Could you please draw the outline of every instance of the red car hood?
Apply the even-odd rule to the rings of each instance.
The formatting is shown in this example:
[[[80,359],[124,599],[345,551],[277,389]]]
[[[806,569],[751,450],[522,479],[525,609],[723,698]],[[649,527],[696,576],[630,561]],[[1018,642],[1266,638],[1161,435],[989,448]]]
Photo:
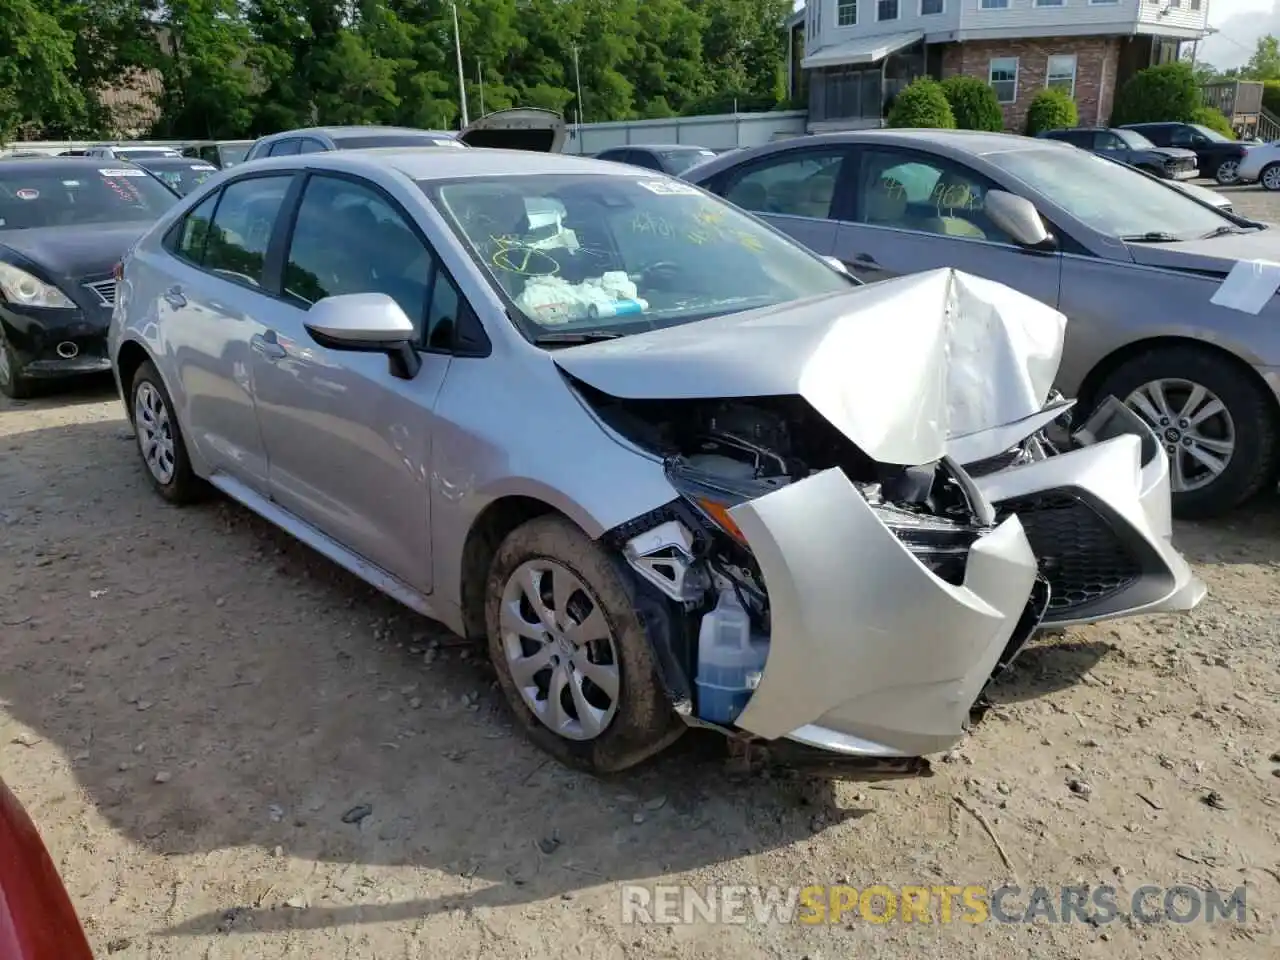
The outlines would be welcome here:
[[[73,906],[54,865],[34,825],[19,802],[0,780],[0,957],[4,960],[92,960],[92,954]]]

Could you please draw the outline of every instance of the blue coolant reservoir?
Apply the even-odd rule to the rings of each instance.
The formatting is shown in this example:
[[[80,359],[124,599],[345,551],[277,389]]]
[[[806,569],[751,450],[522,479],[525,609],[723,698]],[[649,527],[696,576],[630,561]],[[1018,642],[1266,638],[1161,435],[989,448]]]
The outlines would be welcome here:
[[[696,684],[699,693],[698,715],[709,722],[728,724],[736,720],[757,686],[767,658],[768,638],[753,633],[749,616],[731,587],[720,591],[717,606],[703,618],[700,628]]]

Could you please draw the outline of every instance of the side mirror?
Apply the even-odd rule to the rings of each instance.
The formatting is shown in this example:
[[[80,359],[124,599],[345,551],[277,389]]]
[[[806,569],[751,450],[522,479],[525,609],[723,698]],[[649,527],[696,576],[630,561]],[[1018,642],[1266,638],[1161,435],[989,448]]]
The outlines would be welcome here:
[[[986,193],[984,206],[985,212],[992,222],[1020,245],[1031,248],[1039,248],[1049,243],[1052,239],[1034,205],[1027,199],[1004,191],[992,190]]]
[[[830,265],[833,269],[847,276],[851,275],[844,262],[837,257],[831,256],[823,256],[822,259]]]
[[[411,380],[421,368],[421,360],[414,346],[416,332],[412,323],[401,307],[393,298],[381,293],[361,293],[332,296],[319,300],[309,308],[304,325],[308,333],[316,343],[325,348],[344,351],[383,353],[389,357],[392,376]]]

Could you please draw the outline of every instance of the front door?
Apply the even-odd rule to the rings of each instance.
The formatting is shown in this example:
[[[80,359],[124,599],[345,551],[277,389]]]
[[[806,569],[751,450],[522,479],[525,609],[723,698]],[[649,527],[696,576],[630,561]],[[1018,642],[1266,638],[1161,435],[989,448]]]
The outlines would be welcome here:
[[[829,256],[836,253],[837,222],[833,218],[847,173],[849,150],[841,145],[788,150],[766,156],[735,170],[717,192],[730,202],[757,215],[820,255]]]
[[[431,592],[429,492],[432,409],[450,363],[448,354],[425,352],[419,374],[409,381],[392,376],[386,355],[328,350],[315,343],[304,328],[309,305],[327,296],[378,291],[393,297],[419,326],[424,347],[431,329],[453,320],[460,306],[457,291],[404,211],[392,200],[363,178],[312,174],[304,188],[286,251],[282,301],[277,303],[254,357],[255,397],[262,434],[269,455],[271,496],[281,505],[351,551],[423,593]]]
[[[1059,300],[1061,258],[1056,252],[1034,251],[1018,246],[984,214],[985,193],[997,185],[962,165],[920,150],[878,148],[860,150],[849,215],[839,223],[834,252],[854,275],[867,282],[938,268],[951,268],[1001,282],[1056,308]]]

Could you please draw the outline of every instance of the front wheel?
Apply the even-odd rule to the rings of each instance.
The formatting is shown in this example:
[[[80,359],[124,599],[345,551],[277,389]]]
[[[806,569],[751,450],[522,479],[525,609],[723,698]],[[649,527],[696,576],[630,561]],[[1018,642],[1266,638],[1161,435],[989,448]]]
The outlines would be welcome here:
[[[644,622],[637,616],[625,574],[611,555],[566,519],[555,515],[533,519],[507,536],[492,562],[486,588],[486,622],[489,651],[500,685],[517,720],[532,741],[564,763],[596,773],[618,772],[649,758],[674,741],[684,730],[657,678],[651,645]]]
[[[22,366],[16,354],[8,344],[2,328],[0,328],[0,393],[11,399],[29,399],[33,394],[33,385],[31,380],[23,375]]]
[[[1182,518],[1206,518],[1225,514],[1257,494],[1274,474],[1280,454],[1274,398],[1229,359],[1205,350],[1180,346],[1153,349],[1128,361],[1110,375],[1099,390],[1099,398],[1115,395],[1152,427],[1168,455],[1174,514]]]
[[[1272,163],[1265,166],[1259,175],[1259,182],[1263,189],[1271,192],[1280,191],[1280,163]]]
[[[1218,184],[1225,186],[1237,183],[1239,179],[1239,163],[1235,160],[1227,160],[1220,163],[1215,172],[1215,179]]]

